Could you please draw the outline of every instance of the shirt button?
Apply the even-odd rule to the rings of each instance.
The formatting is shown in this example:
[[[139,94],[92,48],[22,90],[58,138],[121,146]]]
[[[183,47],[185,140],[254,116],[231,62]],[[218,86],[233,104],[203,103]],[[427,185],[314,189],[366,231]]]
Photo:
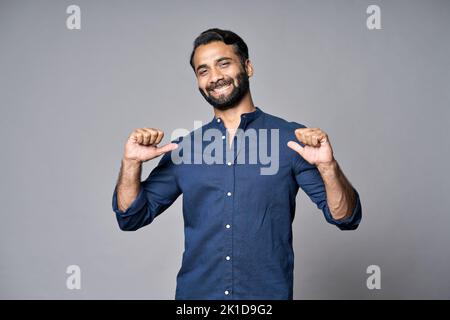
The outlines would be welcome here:
[[[227,196],[231,196],[231,192],[229,192],[228,191]]]
[[[228,229],[231,227],[228,223],[225,227]]]
[[[221,120],[219,117],[217,120],[218,124]]]
[[[230,260],[231,259],[230,256],[226,256],[226,260]]]
[[[225,295],[229,295],[229,291],[227,290],[223,293],[225,293]]]
[[[228,162],[227,165],[230,166],[232,165],[232,162]]]
[[[224,140],[226,138],[223,134],[222,139]]]

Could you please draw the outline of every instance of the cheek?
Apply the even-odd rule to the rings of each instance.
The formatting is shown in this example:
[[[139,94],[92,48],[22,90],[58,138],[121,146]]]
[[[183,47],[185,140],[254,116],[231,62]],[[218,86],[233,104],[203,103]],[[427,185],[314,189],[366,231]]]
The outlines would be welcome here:
[[[210,94],[210,92],[206,89],[205,85],[203,85],[199,84],[199,88],[203,94],[209,96]]]
[[[238,83],[238,79],[239,71],[241,70],[234,70],[236,71],[231,74],[228,74],[225,76],[233,80],[234,86],[236,87],[240,84]]]
[[[198,79],[197,82],[198,87],[203,91],[206,92],[206,81],[201,80],[203,79]]]

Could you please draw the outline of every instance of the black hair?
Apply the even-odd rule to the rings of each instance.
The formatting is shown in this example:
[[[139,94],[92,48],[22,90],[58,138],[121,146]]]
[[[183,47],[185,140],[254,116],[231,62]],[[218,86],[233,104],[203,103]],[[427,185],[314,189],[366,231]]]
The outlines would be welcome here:
[[[195,73],[195,70],[193,60],[194,55],[196,50],[200,45],[204,45],[215,41],[219,41],[224,43],[228,45],[232,45],[236,54],[239,58],[242,65],[244,68],[246,60],[249,58],[248,49],[246,44],[242,38],[232,31],[219,29],[217,28],[213,28],[202,32],[194,41],[193,45],[193,49],[190,58],[190,64]]]

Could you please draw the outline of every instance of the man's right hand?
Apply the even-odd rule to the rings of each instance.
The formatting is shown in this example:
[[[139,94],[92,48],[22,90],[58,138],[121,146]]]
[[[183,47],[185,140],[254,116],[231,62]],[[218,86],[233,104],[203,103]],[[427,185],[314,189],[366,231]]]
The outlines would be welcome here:
[[[171,151],[177,148],[179,146],[175,143],[169,143],[163,146],[157,147],[163,138],[164,134],[162,130],[151,128],[138,128],[133,131],[130,135],[125,145],[124,160],[133,162],[142,163],[157,157],[163,154]]]

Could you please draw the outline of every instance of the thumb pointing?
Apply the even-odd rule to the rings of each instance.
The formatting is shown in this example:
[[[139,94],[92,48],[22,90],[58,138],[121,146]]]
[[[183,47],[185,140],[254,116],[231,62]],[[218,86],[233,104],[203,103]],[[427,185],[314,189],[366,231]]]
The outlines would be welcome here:
[[[299,143],[292,141],[290,141],[287,143],[288,147],[289,147],[298,153],[302,156],[303,156],[303,150],[304,148],[298,144]]]
[[[159,155],[169,152],[178,148],[178,144],[174,143],[169,143],[161,147],[157,147],[157,151]]]

